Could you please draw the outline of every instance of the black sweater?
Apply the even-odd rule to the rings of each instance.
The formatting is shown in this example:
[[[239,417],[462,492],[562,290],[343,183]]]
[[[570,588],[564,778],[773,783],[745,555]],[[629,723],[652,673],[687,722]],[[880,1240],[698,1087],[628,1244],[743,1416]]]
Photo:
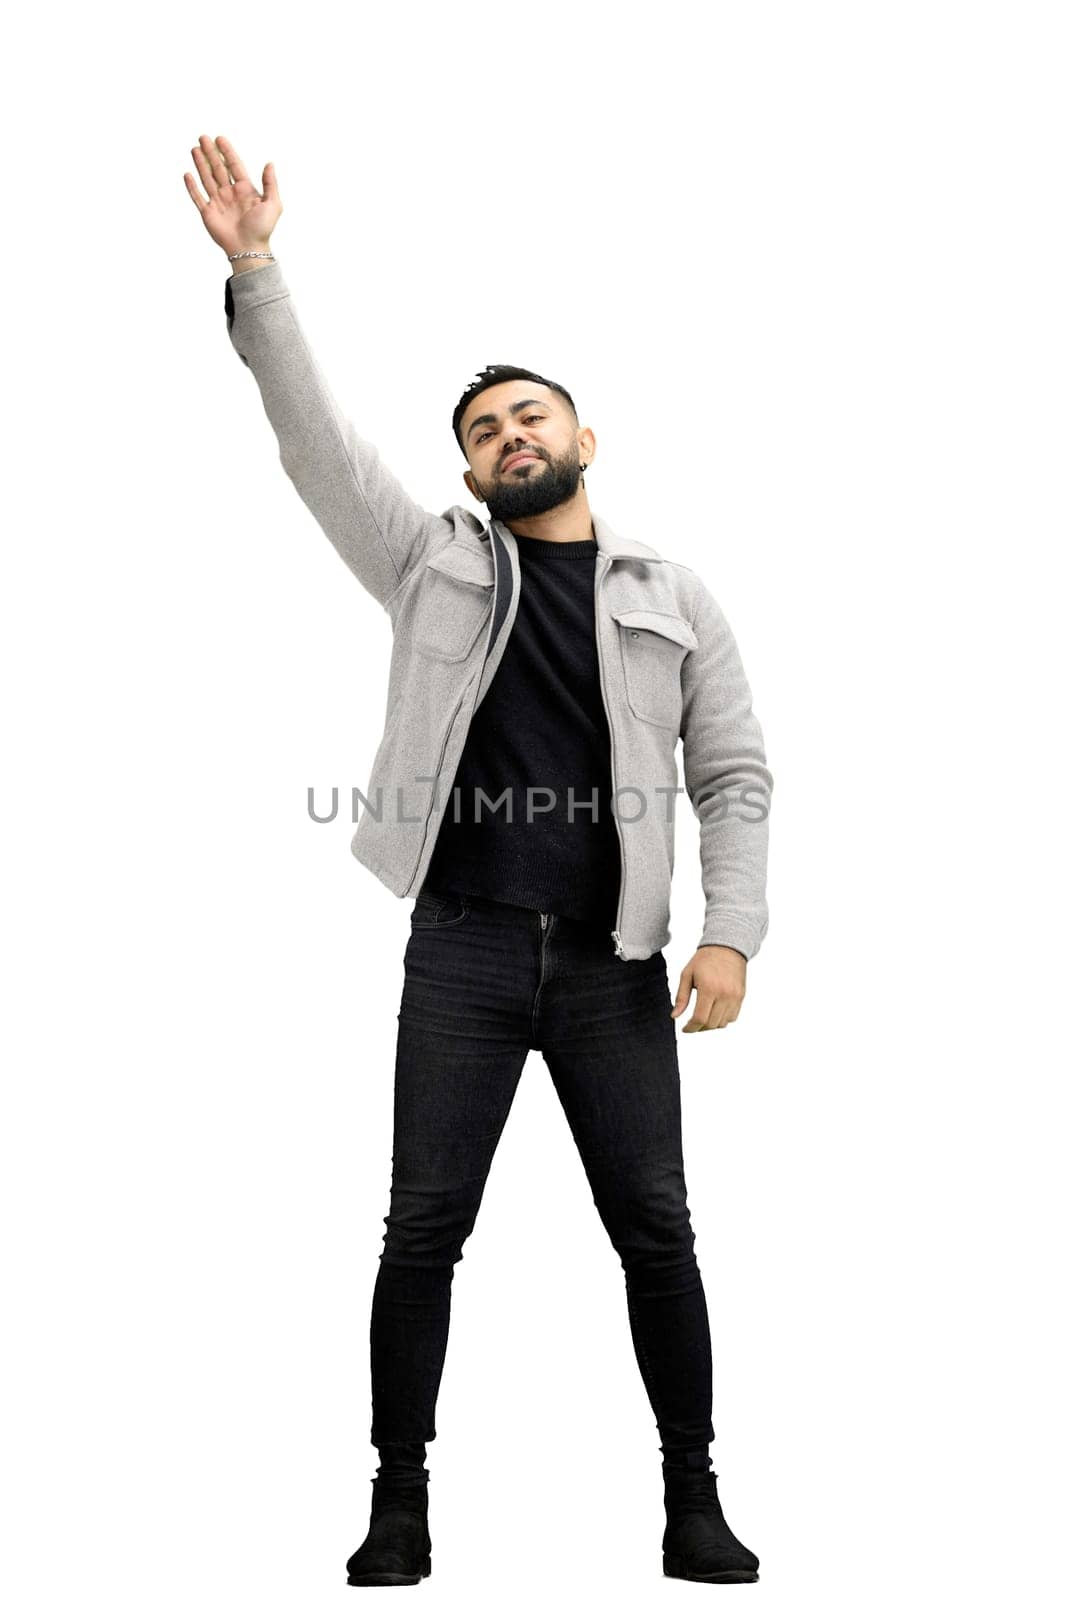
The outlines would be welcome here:
[[[424,887],[440,893],[469,893],[587,921],[607,930],[614,929],[621,870],[617,826],[610,807],[612,791],[609,732],[600,684],[593,612],[597,546],[595,538],[558,543],[516,533],[520,564],[520,599],[511,634],[491,684],[471,722],[450,795],[438,797],[445,810]],[[483,790],[479,819],[475,817],[475,789]],[[568,822],[568,789],[573,790],[573,819]],[[532,788],[531,815],[527,821],[527,791]],[[598,796],[598,821],[588,802]],[[505,798],[510,787],[511,823]]]

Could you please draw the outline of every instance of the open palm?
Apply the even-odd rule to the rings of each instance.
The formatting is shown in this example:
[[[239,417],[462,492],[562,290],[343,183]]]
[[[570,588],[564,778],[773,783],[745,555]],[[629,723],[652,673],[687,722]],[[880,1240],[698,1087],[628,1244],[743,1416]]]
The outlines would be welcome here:
[[[262,193],[251,182],[235,148],[223,135],[213,139],[203,134],[191,153],[205,191],[202,195],[193,174],[183,174],[187,189],[212,239],[229,254],[267,244],[282,210],[273,164],[268,161],[262,173]]]

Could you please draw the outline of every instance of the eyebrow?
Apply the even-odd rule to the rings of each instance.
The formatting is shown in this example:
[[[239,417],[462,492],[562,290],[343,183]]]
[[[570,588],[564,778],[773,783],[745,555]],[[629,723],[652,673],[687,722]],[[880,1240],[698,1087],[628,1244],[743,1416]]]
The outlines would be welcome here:
[[[508,408],[508,414],[513,415],[533,404],[546,409],[551,409],[550,403],[539,398],[528,398],[517,401]],[[486,423],[496,424],[499,419],[496,413],[484,413],[473,420],[469,425],[467,431],[468,439],[475,428]]]

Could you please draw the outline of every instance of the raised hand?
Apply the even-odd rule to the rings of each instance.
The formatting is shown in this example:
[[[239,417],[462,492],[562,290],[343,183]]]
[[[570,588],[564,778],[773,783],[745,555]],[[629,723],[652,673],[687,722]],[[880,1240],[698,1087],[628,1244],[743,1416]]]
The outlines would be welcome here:
[[[203,134],[191,152],[207,198],[198,189],[194,176],[188,172],[183,175],[187,189],[212,239],[229,255],[240,249],[268,249],[272,232],[283,209],[272,162],[268,162],[262,172],[262,193],[251,182],[236,150],[227,138],[219,135],[215,140]]]

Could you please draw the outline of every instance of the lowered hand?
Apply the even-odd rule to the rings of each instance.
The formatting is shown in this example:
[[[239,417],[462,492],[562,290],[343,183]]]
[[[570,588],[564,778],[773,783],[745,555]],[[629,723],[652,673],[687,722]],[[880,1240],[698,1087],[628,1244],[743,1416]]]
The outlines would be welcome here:
[[[698,948],[694,956],[682,971],[671,1016],[676,1018],[685,1011],[695,988],[696,1004],[692,1015],[681,1031],[691,1033],[724,1027],[737,1019],[745,996],[747,959],[737,951],[727,946],[709,945]]]

